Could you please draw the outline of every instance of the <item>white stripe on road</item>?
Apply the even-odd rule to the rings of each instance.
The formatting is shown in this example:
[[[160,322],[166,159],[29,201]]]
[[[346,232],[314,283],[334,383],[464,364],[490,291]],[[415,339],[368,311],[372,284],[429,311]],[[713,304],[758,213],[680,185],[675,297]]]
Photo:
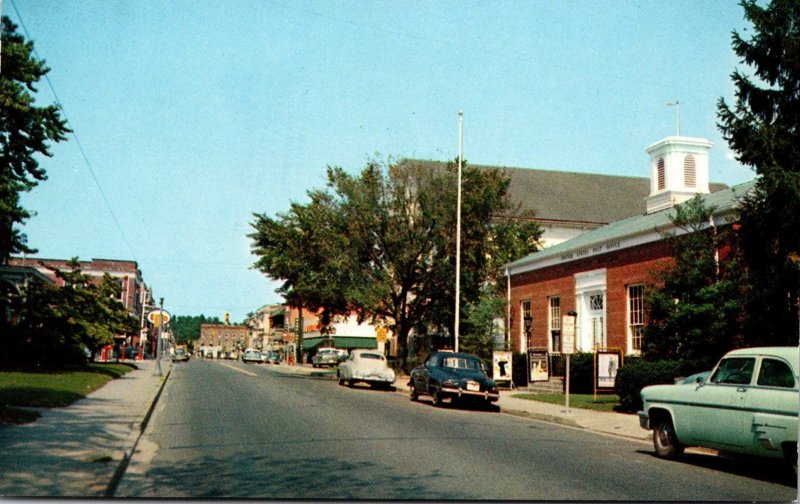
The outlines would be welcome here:
[[[250,376],[258,376],[254,373],[229,364],[222,362],[218,363],[229,368],[237,371]]]

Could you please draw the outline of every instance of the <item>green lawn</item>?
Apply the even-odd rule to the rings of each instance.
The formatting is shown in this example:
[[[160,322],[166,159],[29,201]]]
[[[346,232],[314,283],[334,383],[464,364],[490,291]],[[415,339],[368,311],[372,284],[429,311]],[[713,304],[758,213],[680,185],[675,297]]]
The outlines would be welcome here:
[[[23,423],[35,420],[38,414],[17,407],[63,407],[70,404],[103,386],[109,381],[135,369],[132,364],[90,364],[86,369],[43,373],[11,371],[0,371],[0,423]]]
[[[608,394],[598,394],[596,401],[593,394],[570,394],[570,407],[594,410],[599,411],[612,412],[619,404],[619,396]],[[512,397],[563,405],[565,404],[565,395],[560,393],[544,393],[540,394],[528,393],[516,394]]]

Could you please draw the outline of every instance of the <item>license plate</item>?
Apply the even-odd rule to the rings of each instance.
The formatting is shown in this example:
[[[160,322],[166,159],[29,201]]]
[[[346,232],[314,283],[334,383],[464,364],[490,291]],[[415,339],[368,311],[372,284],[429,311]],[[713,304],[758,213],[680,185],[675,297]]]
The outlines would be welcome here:
[[[480,391],[480,384],[476,382],[472,381],[468,381],[467,384],[467,390],[470,391]]]

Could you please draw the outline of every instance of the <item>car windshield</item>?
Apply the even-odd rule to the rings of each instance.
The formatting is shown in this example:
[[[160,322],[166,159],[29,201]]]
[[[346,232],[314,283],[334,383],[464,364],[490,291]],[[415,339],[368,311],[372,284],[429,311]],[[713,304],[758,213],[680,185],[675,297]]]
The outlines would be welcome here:
[[[480,370],[481,368],[479,360],[460,357],[445,357],[442,362],[442,366],[445,367],[457,369]]]

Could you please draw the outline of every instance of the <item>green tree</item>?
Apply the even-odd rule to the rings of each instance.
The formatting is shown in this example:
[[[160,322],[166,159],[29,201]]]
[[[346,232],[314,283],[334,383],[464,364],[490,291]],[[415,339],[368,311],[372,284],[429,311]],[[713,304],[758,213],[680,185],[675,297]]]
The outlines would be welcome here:
[[[92,358],[102,346],[113,342],[115,335],[130,334],[138,332],[138,321],[134,319],[119,301],[121,290],[118,280],[106,274],[98,281],[81,272],[79,263],[74,257],[65,270],[54,270],[56,277],[63,282],[63,287],[37,281],[30,282],[22,294],[12,300],[12,309],[15,314],[15,323],[8,328],[10,335],[8,348],[14,349],[3,353],[12,359],[3,364],[18,367],[53,368],[84,364],[87,358],[82,349],[88,349]]]
[[[800,3],[796,0],[774,0],[763,7],[756,0],[745,0],[741,2],[747,19],[753,24],[749,40],[744,40],[737,31],[732,34],[732,45],[735,52],[749,68],[750,74],[737,69],[731,76],[736,88],[736,102],[732,109],[722,98],[718,103],[719,128],[740,162],[753,168],[757,175],[755,190],[743,199],[741,206],[741,243],[749,288],[746,300],[746,330],[747,344],[798,345],[798,298],[800,286],[800,271],[797,260],[800,250],[800,78]]]
[[[487,284],[484,288],[478,301],[467,306],[462,331],[463,335],[460,340],[460,350],[477,355],[485,360],[490,360],[493,352],[497,346],[495,335],[497,330],[495,321],[503,319],[506,306],[506,300]]]
[[[644,357],[649,360],[684,360],[692,371],[709,370],[723,353],[740,344],[743,288],[742,284],[740,262],[736,253],[735,235],[729,227],[718,230],[708,225],[714,209],[705,206],[701,197],[697,197],[676,207],[672,222],[680,232],[664,234],[674,258],[672,266],[654,273],[658,281],[656,286],[646,291],[646,303],[649,309],[648,323],[645,328],[643,350]],[[720,254],[721,249],[728,253]]]
[[[384,164],[371,161],[356,177],[339,168],[328,168],[327,190],[309,192],[310,202],[305,205],[294,203],[289,212],[273,217],[255,214],[252,252],[259,258],[254,266],[272,278],[284,280],[279,290],[292,305],[324,310],[323,324],[331,314],[357,312],[361,320],[381,321],[389,325],[398,341],[402,358],[407,354],[408,336],[413,329],[449,328],[453,322],[455,261],[456,171],[453,162],[444,170],[408,161]],[[508,178],[498,170],[482,170],[465,166],[463,171],[462,226],[462,307],[478,300],[482,285],[496,276],[495,261],[507,254],[497,244],[529,243],[534,250],[541,231],[535,223],[527,220],[515,227],[508,222],[512,212],[507,198]],[[499,229],[519,235],[516,241],[495,239],[494,217],[505,219]]]
[[[43,60],[37,60],[33,55],[33,42],[24,40],[8,17],[2,16],[2,41],[0,45],[0,60],[2,64],[0,75],[0,265],[7,264],[11,255],[20,252],[36,252],[26,246],[27,238],[15,227],[30,218],[30,213],[21,206],[20,193],[29,191],[46,178],[46,171],[39,166],[36,155],[51,156],[48,143],[66,140],[65,134],[70,131],[61,117],[59,105],[37,106],[34,95],[37,91],[35,84],[50,71]]]

